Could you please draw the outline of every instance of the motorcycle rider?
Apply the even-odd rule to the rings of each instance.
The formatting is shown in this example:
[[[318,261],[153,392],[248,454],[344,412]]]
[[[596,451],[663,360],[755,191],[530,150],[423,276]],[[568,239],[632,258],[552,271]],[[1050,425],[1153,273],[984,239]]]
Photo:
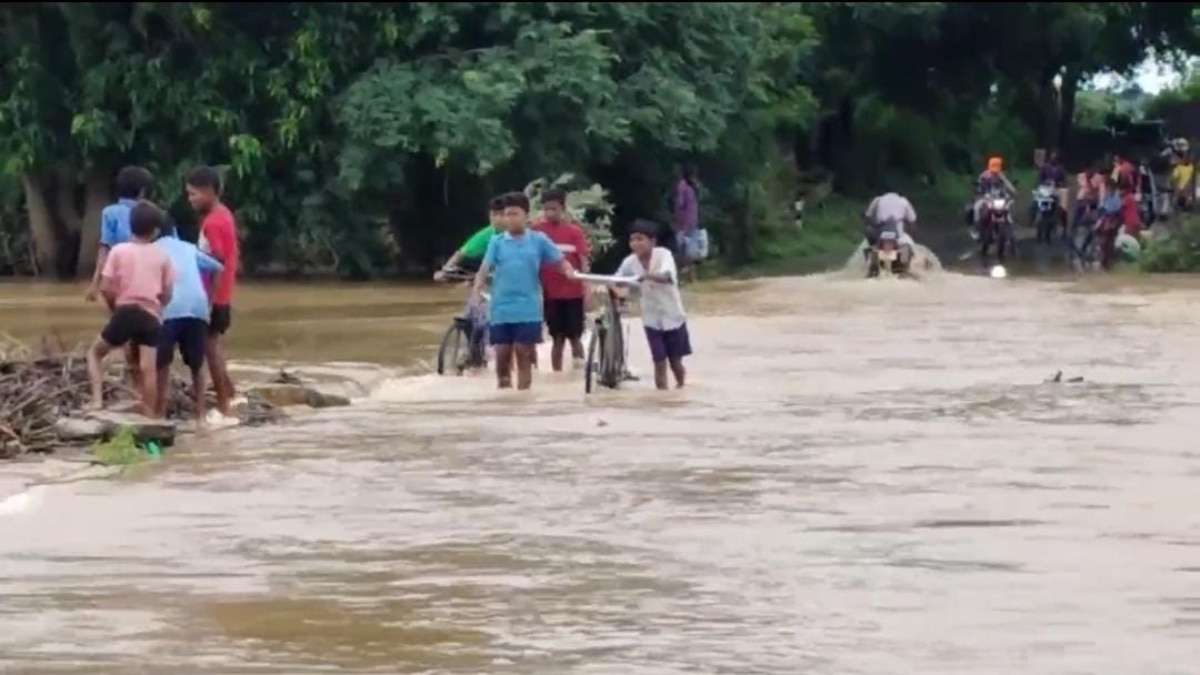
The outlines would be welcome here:
[[[1016,188],[1003,172],[1003,159],[999,155],[988,158],[986,170],[981,173],[976,180],[976,197],[972,211],[971,233],[972,239],[979,239],[979,226],[982,221],[988,197],[993,191],[1002,193],[1011,200],[1015,198]]]
[[[1195,166],[1191,155],[1188,140],[1183,138],[1172,139],[1170,146],[1163,154],[1169,157],[1171,165],[1170,186],[1173,198],[1171,207],[1180,210],[1190,210],[1195,196]]]
[[[876,244],[882,227],[889,222],[896,224],[898,240],[898,253],[901,264],[907,267],[911,259],[915,242],[906,230],[915,228],[917,218],[915,210],[907,198],[895,192],[888,192],[873,198],[864,213],[864,241],[862,250],[865,259],[870,260],[870,251]]]
[[[1064,225],[1068,206],[1068,191],[1066,187],[1067,175],[1060,161],[1056,150],[1050,150],[1037,175],[1037,186],[1047,185],[1054,187],[1058,209],[1058,213]],[[1036,203],[1030,206],[1031,223],[1036,222]]]

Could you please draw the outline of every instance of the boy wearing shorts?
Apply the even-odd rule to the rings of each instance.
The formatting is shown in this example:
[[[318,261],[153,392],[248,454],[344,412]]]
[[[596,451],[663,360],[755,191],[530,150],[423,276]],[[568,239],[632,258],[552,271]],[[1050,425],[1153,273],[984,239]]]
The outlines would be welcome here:
[[[203,166],[192,170],[185,179],[187,198],[191,206],[201,215],[200,248],[222,263],[223,267],[212,293],[211,314],[209,319],[206,356],[216,395],[218,409],[222,415],[229,415],[231,401],[235,394],[235,388],[228,370],[223,345],[224,339],[232,324],[232,300],[235,287],[240,255],[239,239],[234,215],[221,199],[222,185],[220,174],[213,167]]]
[[[503,389],[512,388],[512,365],[515,357],[517,369],[517,388],[523,390],[531,386],[534,349],[541,338],[543,311],[539,273],[542,264],[554,264],[566,277],[574,277],[575,271],[545,234],[528,229],[529,200],[522,192],[512,192],[504,197],[504,216],[506,231],[491,240],[480,268],[476,274],[472,294],[472,303],[479,307],[482,291],[491,275],[491,300],[489,308],[489,339],[495,350],[498,387]]]
[[[687,373],[682,359],[692,353],[683,305],[678,285],[678,273],[671,250],[656,246],[658,227],[653,223],[638,219],[631,225],[629,242],[632,254],[627,257],[616,272],[616,276],[637,278],[639,282],[643,325],[654,364],[656,387],[661,390],[668,389],[668,367],[674,376],[677,389],[684,386]]]
[[[136,346],[142,376],[140,384],[143,414],[154,416],[157,399],[157,378],[148,376],[156,368],[157,350],[160,340],[162,306],[170,301],[175,274],[166,253],[151,242],[165,222],[165,213],[153,204],[142,200],[130,209],[131,240],[114,246],[107,256],[101,275],[98,291],[112,312],[107,324],[93,343],[87,354],[88,371],[92,394],[91,409],[103,408],[103,359],[111,350],[131,344]]]
[[[567,278],[554,266],[546,265],[540,275],[544,301],[544,316],[547,329],[552,341],[551,362],[553,371],[562,372],[565,346],[569,341],[573,358],[577,366],[584,360],[584,349],[581,338],[584,331],[586,289],[583,283]],[[568,218],[565,210],[566,194],[561,189],[551,188],[542,194],[542,218],[533,224],[534,229],[546,235],[575,269],[584,272],[588,270],[589,245],[582,227]]]
[[[166,416],[170,381],[170,369],[176,348],[192,376],[195,420],[199,427],[205,422],[205,354],[210,315],[209,293],[205,289],[202,273],[211,274],[216,279],[213,294],[218,292],[223,265],[214,258],[204,253],[194,244],[178,237],[174,231],[168,231],[156,243],[167,255],[175,272],[170,302],[163,309],[161,338],[157,352],[157,393],[156,414],[160,417]]]

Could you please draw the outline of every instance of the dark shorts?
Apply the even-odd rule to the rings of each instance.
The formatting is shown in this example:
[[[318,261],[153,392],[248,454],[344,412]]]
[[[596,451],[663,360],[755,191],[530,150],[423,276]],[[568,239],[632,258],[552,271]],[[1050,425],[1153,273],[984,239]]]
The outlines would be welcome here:
[[[657,363],[667,360],[676,360],[692,354],[689,335],[686,324],[676,329],[664,331],[645,327],[645,330],[653,361]]]
[[[130,344],[136,346],[157,347],[160,340],[161,326],[160,320],[154,315],[139,307],[128,305],[117,307],[99,336],[108,344],[114,347],[118,347]]]
[[[576,340],[582,337],[585,321],[585,306],[583,298],[574,298],[572,299],[547,299],[544,304],[544,317],[548,333],[553,338],[561,338],[569,340]]]
[[[212,308],[210,322],[208,326],[209,333],[215,335],[223,335],[230,329],[232,321],[231,310],[231,305],[214,305]]]
[[[161,336],[157,353],[157,367],[161,369],[169,367],[173,360],[176,347],[185,365],[194,373],[200,370],[204,363],[208,329],[208,325],[204,320],[196,318],[179,318],[165,321],[162,326]]]
[[[513,344],[530,345],[540,343],[542,338],[542,324],[538,322],[528,322],[524,323],[502,323],[489,325],[489,340],[491,345],[509,345]]]

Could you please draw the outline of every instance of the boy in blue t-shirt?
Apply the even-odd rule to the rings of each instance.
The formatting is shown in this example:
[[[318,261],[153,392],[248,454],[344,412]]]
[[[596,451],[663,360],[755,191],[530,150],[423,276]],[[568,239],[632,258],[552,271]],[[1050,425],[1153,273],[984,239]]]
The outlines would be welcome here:
[[[517,389],[525,390],[531,386],[534,351],[541,338],[543,306],[539,273],[543,263],[554,264],[569,279],[577,273],[547,235],[528,229],[529,200],[522,192],[513,192],[503,196],[505,232],[492,238],[474,282],[472,301],[478,306],[483,288],[490,274],[492,282],[489,323],[489,339],[495,350],[498,387],[504,389],[512,387],[511,373],[515,355],[517,369]]]
[[[195,417],[197,426],[203,425],[205,418],[205,402],[206,388],[204,367],[211,303],[201,273],[213,273],[215,296],[222,264],[202,251],[194,244],[178,237],[174,229],[170,229],[155,242],[168,256],[176,273],[170,302],[163,308],[162,326],[157,354],[158,399],[155,404],[157,413],[160,418],[165,416],[169,390],[169,372],[176,348],[192,375]]]
[[[120,170],[115,179],[118,200],[102,209],[97,257],[93,279],[86,298],[89,302],[97,300],[101,273],[104,268],[110,250],[118,244],[131,240],[130,211],[139,200],[152,198],[154,190],[154,176],[147,170],[139,166],[127,166]]]

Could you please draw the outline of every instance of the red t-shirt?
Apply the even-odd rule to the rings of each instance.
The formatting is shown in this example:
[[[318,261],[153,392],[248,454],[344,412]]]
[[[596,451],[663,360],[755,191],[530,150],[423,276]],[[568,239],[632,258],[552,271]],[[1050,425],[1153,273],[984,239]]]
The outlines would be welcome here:
[[[218,202],[204,217],[201,223],[201,234],[208,245],[208,253],[222,262],[223,268],[220,274],[219,286],[213,298],[213,305],[227,305],[231,304],[240,254],[239,245],[235,222],[232,212],[224,205]]]
[[[532,228],[545,234],[557,247],[571,265],[577,270],[582,269],[583,263],[589,256],[588,242],[584,231],[578,224],[568,221],[562,221],[552,224],[543,219],[534,223]],[[584,298],[586,291],[583,283],[567,279],[554,265],[542,265],[540,276],[544,299],[569,299]]]

